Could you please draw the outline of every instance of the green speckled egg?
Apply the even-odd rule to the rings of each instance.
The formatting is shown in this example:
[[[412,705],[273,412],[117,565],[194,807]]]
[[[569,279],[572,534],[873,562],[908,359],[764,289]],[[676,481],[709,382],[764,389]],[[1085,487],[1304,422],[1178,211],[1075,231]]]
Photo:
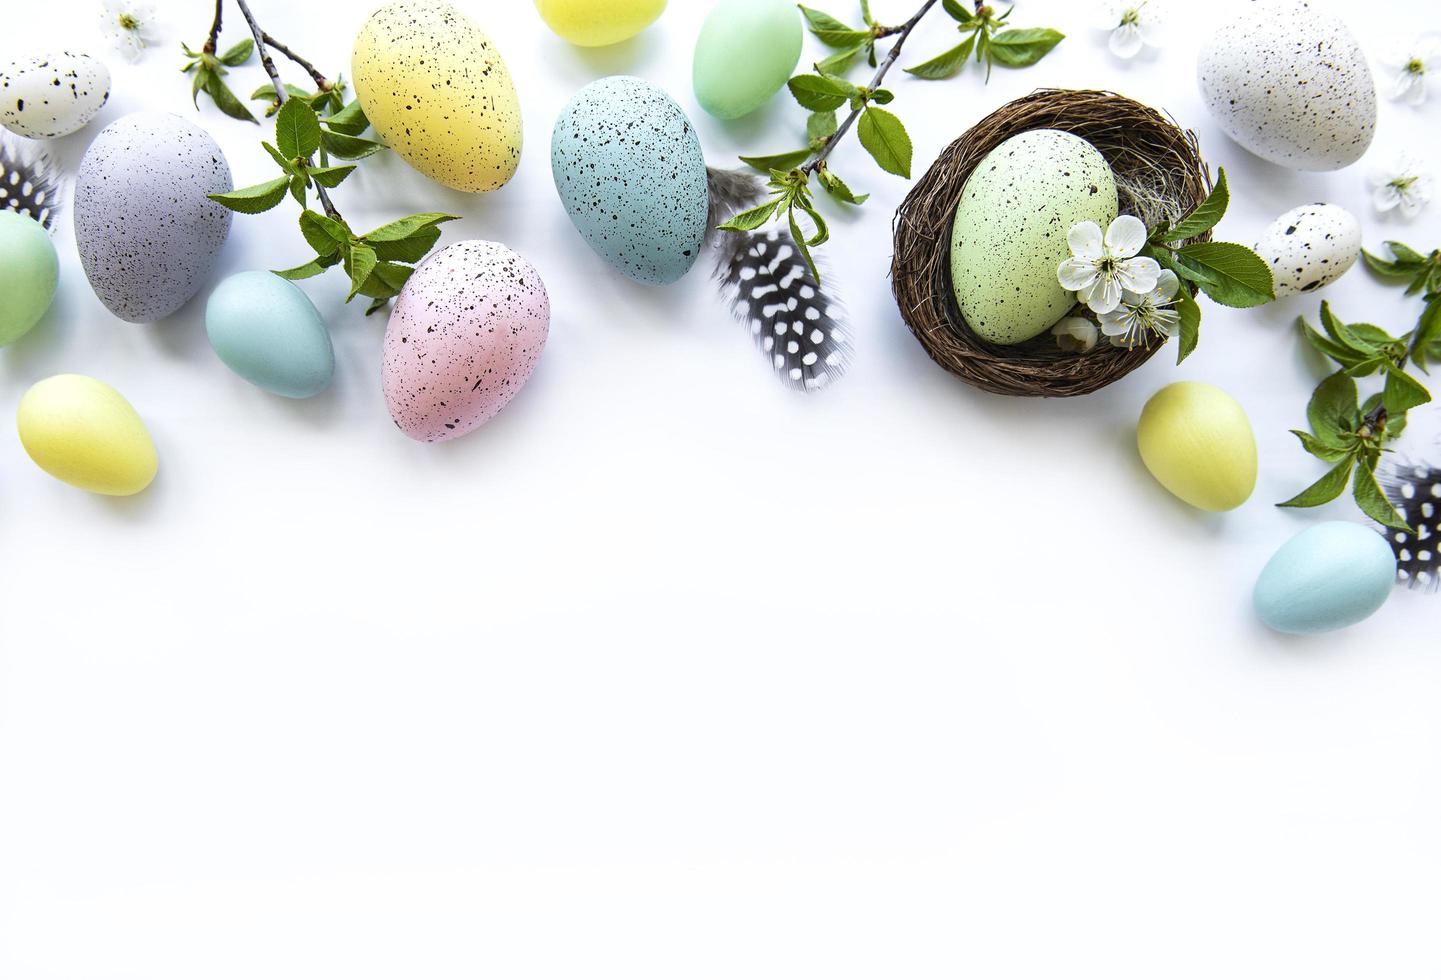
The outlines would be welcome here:
[[[1018,344],[1047,331],[1075,305],[1075,294],[1060,287],[1056,267],[1069,256],[1067,233],[1076,222],[1091,220],[1105,228],[1118,214],[1117,190],[1110,165],[1090,143],[1070,133],[1045,129],[1020,133],[997,146],[976,167],[963,188],[953,224],[951,246],[951,272],[954,295],[967,324],[979,337],[998,344]]]

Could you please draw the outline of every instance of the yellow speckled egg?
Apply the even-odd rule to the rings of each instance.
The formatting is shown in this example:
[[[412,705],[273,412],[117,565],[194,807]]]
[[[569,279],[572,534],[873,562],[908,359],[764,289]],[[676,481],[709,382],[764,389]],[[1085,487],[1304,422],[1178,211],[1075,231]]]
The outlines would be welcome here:
[[[120,496],[136,494],[151,484],[158,467],[156,449],[144,424],[130,403],[110,385],[86,376],[68,374],[54,376],[34,384],[22,398],[17,415],[17,426],[22,445],[35,463],[57,479],[95,493]]]
[[[493,44],[474,22],[448,4],[437,0],[398,0],[377,10],[365,23],[355,41],[352,57],[353,84],[364,113],[385,142],[420,172],[449,187],[467,192],[490,191],[502,186],[515,174],[522,147],[521,111],[509,71]]]
[[[542,18],[555,33],[571,43],[579,46],[594,47],[615,44],[637,35],[657,18],[666,7],[666,0],[536,0],[536,6]]]
[[[1145,405],[1137,429],[1138,450],[1146,467],[1167,490],[1190,505],[1209,511],[1227,511],[1240,506],[1250,497],[1257,480],[1257,450],[1252,428],[1241,404],[1217,386],[1196,382],[1178,382],[1161,389]]]

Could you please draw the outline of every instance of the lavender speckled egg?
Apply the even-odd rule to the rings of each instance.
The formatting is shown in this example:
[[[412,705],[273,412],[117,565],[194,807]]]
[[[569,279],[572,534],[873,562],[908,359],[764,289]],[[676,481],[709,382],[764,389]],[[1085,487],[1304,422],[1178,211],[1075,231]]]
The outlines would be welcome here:
[[[1315,290],[1334,282],[1350,269],[1359,256],[1362,245],[1361,223],[1347,210],[1332,204],[1313,204],[1295,208],[1283,214],[1265,229],[1254,250],[1271,266],[1277,299]]]
[[[208,133],[176,115],[159,112],[139,112],[122,117],[103,129],[91,144],[80,163],[73,196],[75,238],[85,273],[98,297],[117,316],[132,323],[154,322],[175,312],[197,293],[208,277],[231,226],[231,212],[206,196],[233,190],[230,168],[221,150]]]
[[[662,89],[635,77],[612,76],[589,83],[570,101],[555,123],[551,145],[552,171],[558,193],[577,230],[592,249],[626,275],[642,283],[664,284],[676,281],[690,269],[698,257],[704,236],[709,198],[705,162],[695,130],[683,111]]]
[[[1345,25],[1312,0],[1248,0],[1244,12],[1215,31],[1203,44],[1198,59],[1198,83],[1209,112],[1226,135],[1256,155],[1281,166],[1299,170],[1326,171],[1339,169],[1357,161],[1370,145],[1376,125],[1377,112],[1374,82],[1366,57]]]
[[[533,372],[548,335],[550,310],[547,291],[535,267],[511,249],[493,242],[473,240],[454,243],[426,259],[410,277],[394,304],[383,343],[382,387],[392,419],[407,436],[420,441],[437,442],[461,436],[491,419],[515,396]]]
[[[76,132],[90,122],[105,104],[110,92],[110,73],[105,64],[87,55],[62,52],[51,55],[17,59],[0,68],[0,124],[20,136],[33,139],[57,138]]]

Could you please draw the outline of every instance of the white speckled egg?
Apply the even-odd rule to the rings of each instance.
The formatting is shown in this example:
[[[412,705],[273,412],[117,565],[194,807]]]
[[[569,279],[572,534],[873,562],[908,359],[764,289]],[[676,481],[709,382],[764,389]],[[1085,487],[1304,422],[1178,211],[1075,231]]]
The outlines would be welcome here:
[[[110,92],[110,73],[105,64],[87,55],[62,52],[51,55],[17,59],[0,67],[0,124],[20,136],[35,139],[57,138],[76,132],[90,122],[105,104]]]
[[[103,129],[85,152],[77,174],[73,198],[75,237],[83,268],[96,294],[115,315],[130,322],[152,322],[174,313],[202,288],[231,227],[231,212],[206,196],[233,190],[230,170],[222,151],[208,133],[176,115],[159,112],[139,112],[122,117]]]
[[[1001,143],[978,163],[963,187],[953,223],[950,261],[953,291],[959,308],[971,330],[985,340],[1006,345],[1024,342],[1048,330],[1075,305],[1075,294],[1060,286],[1056,268],[1070,255],[1066,234],[1075,223],[1089,219],[1104,228],[1117,216],[1118,200],[1114,176],[1108,162],[1089,142],[1065,131],[1045,129],[1024,132]]]
[[[1277,298],[1315,290],[1334,282],[1354,264],[1362,247],[1361,224],[1352,214],[1339,206],[1321,203],[1298,207],[1283,214],[1266,228],[1254,249],[1271,267]]]
[[[709,198],[705,163],[696,132],[683,111],[662,89],[635,77],[613,76],[594,81],[579,91],[558,117],[553,130],[551,151],[553,176],[557,191],[574,225],[591,248],[626,275],[642,283],[670,283],[682,277],[696,261],[703,243]]]
[[[450,188],[470,192],[491,191],[505,184],[516,173],[522,146],[521,111],[511,76],[495,45],[473,21],[447,3],[436,0],[398,0],[379,9],[366,21],[353,44],[352,71],[356,94],[367,117],[384,141],[418,171]]]
[[[1374,83],[1366,57],[1344,23],[1310,0],[1248,0],[1244,12],[1215,31],[1203,44],[1198,59],[1198,82],[1209,112],[1226,134],[1256,155],[1286,168],[1313,171],[1336,170],[1355,162],[1365,153],[1374,135],[1377,113]]]
[[[455,243],[430,256],[414,271],[395,302],[383,342],[382,386],[391,417],[406,435],[419,441],[438,442],[461,436],[491,419],[515,396],[533,372],[548,335],[550,310],[547,291],[536,269],[513,250],[493,242],[473,240]]]

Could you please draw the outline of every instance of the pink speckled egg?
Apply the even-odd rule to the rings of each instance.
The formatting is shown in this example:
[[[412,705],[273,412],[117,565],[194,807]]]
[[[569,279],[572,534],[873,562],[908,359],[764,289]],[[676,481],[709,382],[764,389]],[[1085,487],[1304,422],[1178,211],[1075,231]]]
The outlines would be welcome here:
[[[382,386],[393,421],[408,436],[419,441],[438,442],[461,436],[491,419],[514,397],[533,372],[547,338],[550,312],[547,290],[534,267],[514,251],[498,243],[474,240],[455,243],[427,258],[411,276],[395,302],[383,343]]]

